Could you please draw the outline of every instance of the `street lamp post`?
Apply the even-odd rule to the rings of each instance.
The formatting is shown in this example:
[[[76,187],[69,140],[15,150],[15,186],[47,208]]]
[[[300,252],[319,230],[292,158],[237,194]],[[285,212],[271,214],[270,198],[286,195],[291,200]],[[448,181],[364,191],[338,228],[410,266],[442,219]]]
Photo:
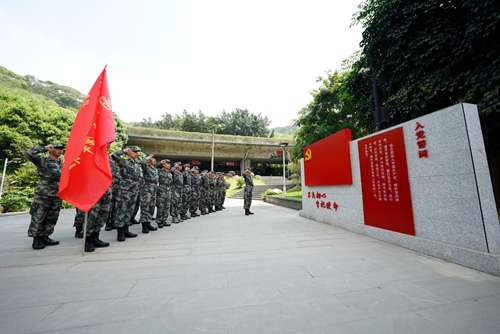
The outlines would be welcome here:
[[[278,144],[283,147],[282,153],[283,157],[283,189],[284,197],[286,197],[286,186],[285,169],[285,149],[288,145],[288,143],[286,142],[282,142]]]
[[[6,172],[6,168],[8,165],[9,164],[13,162],[20,161],[20,159],[19,158],[15,158],[11,161],[9,163],[8,158],[6,158],[5,161],[4,165],[3,170],[2,178],[0,186],[0,200],[2,197],[4,184]]]
[[[375,109],[374,112],[374,122],[378,131],[382,130],[381,129],[381,123],[389,121],[388,112],[387,108],[381,108],[379,107],[377,86],[375,74],[371,73],[371,68],[361,68],[357,74],[363,77],[368,78],[372,83]]]

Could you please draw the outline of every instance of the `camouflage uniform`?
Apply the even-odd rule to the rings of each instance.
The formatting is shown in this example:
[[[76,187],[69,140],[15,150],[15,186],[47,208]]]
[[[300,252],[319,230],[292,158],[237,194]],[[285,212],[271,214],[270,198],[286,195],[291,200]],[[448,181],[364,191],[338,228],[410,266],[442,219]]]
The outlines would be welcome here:
[[[118,193],[119,185],[121,178],[120,169],[110,156],[110,165],[113,179],[112,184],[112,194],[110,206],[110,212],[108,216],[108,220],[106,230],[111,230],[114,224],[116,216],[117,208],[116,201]]]
[[[190,171],[191,179],[191,188],[190,205],[190,209],[191,217],[195,217],[198,216],[197,211],[200,206],[201,188],[201,182],[200,175],[197,174],[192,171]],[[197,165],[192,169],[198,169]]]
[[[172,223],[178,223],[178,217],[182,204],[182,193],[184,181],[184,177],[181,172],[176,170],[175,166],[171,169],[172,175],[173,173],[172,198],[171,215],[173,218]]]
[[[209,185],[210,189],[208,201],[208,207],[210,212],[214,212],[213,208],[215,205],[216,189],[216,185],[217,181],[213,173],[214,172],[211,172],[209,178]]]
[[[159,228],[161,223],[163,227],[164,226],[171,226],[167,222],[168,217],[171,209],[172,197],[172,190],[171,190],[173,179],[172,173],[168,170],[167,170],[160,164],[158,167],[159,181],[159,185],[157,189],[157,196],[156,200],[157,210],[157,221]],[[170,162],[169,160],[166,162]]]
[[[57,161],[51,157],[42,157],[38,155],[48,150],[44,147],[30,149],[25,153],[26,157],[36,166],[40,180],[36,187],[32,204],[30,209],[31,221],[28,230],[28,237],[48,237],[53,234],[55,226],[58,220],[60,210],[62,205],[62,201],[58,196],[59,184],[61,172],[62,160]]]
[[[245,210],[249,210],[251,205],[252,200],[253,182],[252,176],[245,172],[243,175],[245,181],[244,196],[244,208]]]
[[[222,203],[222,192],[221,188],[222,186],[222,182],[220,176],[220,172],[216,173],[216,188],[215,205],[216,211],[218,211],[222,209],[220,207]]]
[[[140,189],[140,194],[141,202],[140,206],[141,210],[140,218],[139,222],[143,225],[143,233],[149,233],[149,231],[154,231],[157,229],[150,225],[152,214],[154,211],[156,197],[156,193],[158,185],[158,171],[155,166],[150,165],[149,162],[151,158],[155,158],[152,154],[144,159],[141,164],[143,178],[143,182]]]
[[[219,208],[222,209],[226,209],[223,207],[224,201],[225,203],[226,191],[226,180],[223,173],[221,173],[222,177],[220,179],[221,184],[220,187],[220,195]]]
[[[201,182],[200,187],[201,191],[200,200],[200,210],[202,215],[205,215],[207,212],[208,201],[209,195],[209,181],[207,175],[207,171],[203,171],[201,174],[200,180]]]
[[[188,215],[187,217],[188,208],[189,210],[191,191],[191,176],[190,172],[185,169],[182,173],[184,178],[183,182],[182,199],[182,205],[179,212],[182,220],[189,219]],[[190,167],[190,165],[185,163],[184,167]]]
[[[116,201],[117,209],[117,213],[115,223],[115,227],[125,227],[131,224],[131,218],[135,205],[140,183],[141,170],[138,164],[134,161],[128,158],[122,160],[121,155],[125,154],[124,150],[120,150],[113,153],[112,156],[113,160],[119,165],[121,178],[119,185],[118,193]]]

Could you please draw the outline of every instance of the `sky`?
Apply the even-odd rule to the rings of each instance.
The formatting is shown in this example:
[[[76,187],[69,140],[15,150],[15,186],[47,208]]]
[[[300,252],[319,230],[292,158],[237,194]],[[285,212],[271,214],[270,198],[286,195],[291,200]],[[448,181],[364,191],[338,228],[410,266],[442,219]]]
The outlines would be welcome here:
[[[86,95],[103,69],[107,64],[108,83],[114,112],[125,122],[140,121],[144,118],[160,119],[165,112],[179,115],[184,111],[214,116],[240,108],[270,118],[270,128],[289,125],[312,99],[310,92],[321,86],[316,79],[329,70],[340,70],[342,62],[358,50],[362,31],[360,26],[349,27],[360,0],[350,1],[316,0],[265,0],[242,1],[202,0],[119,0],[89,0],[79,1],[57,0],[0,0],[0,65],[20,75],[34,75],[37,79],[71,87]]]

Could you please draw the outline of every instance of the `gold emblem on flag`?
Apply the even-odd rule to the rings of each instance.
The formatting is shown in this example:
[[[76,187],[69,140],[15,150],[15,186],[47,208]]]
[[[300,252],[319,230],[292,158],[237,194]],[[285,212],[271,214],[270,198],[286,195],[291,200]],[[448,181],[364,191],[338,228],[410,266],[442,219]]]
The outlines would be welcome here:
[[[307,149],[307,151],[305,153],[305,161],[311,160],[312,158],[312,153],[311,149]]]
[[[108,110],[112,110],[111,102],[107,97],[103,96],[101,96],[99,100],[100,104],[106,109]]]

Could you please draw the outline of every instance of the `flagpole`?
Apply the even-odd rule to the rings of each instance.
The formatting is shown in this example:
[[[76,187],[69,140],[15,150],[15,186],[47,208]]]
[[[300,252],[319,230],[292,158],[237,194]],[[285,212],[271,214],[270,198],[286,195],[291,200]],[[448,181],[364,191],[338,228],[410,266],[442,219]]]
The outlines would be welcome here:
[[[88,212],[86,212],[85,215],[84,225],[83,232],[83,238],[82,253],[82,257],[85,253],[85,248],[86,238],[87,226]]]

